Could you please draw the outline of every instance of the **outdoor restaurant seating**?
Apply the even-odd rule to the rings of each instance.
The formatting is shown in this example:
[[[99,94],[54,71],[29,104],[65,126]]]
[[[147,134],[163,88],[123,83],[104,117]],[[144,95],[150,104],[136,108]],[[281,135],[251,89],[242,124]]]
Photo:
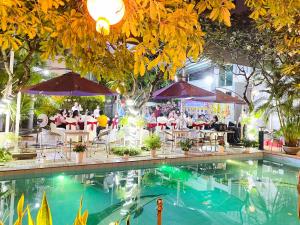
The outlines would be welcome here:
[[[92,141],[95,139],[96,135],[97,124],[97,120],[94,118],[90,116],[87,116],[86,123],[87,123],[86,127],[87,125],[87,130],[89,133],[89,140]]]

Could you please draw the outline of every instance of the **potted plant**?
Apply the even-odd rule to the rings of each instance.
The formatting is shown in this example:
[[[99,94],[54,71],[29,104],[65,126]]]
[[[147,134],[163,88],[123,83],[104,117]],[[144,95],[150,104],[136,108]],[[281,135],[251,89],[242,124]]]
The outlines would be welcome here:
[[[77,144],[73,149],[73,150],[76,154],[76,163],[82,163],[84,159],[84,154],[87,149],[87,146],[83,144]]]
[[[299,96],[298,92],[292,91],[289,90],[288,85],[279,83],[273,83],[275,84],[270,86],[268,92],[270,95],[264,104],[258,107],[258,110],[263,110],[266,118],[270,118],[268,116],[275,112],[277,114],[280,126],[280,130],[282,134],[284,141],[283,150],[288,154],[294,155],[298,153],[300,149],[299,143],[300,135],[300,112],[299,105],[295,104],[299,101]],[[282,82],[282,79],[278,80]]]
[[[188,155],[189,150],[193,147],[194,144],[192,140],[187,138],[188,139],[184,139],[179,142],[181,149],[184,153],[184,155]]]
[[[281,130],[284,138],[284,142],[283,149],[287,154],[296,155],[300,150],[299,142],[300,136],[300,116],[298,116],[294,118],[290,118],[290,120],[283,126],[282,126]]]
[[[152,134],[150,135],[144,139],[144,143],[146,147],[150,149],[151,155],[153,157],[157,156],[156,155],[156,150],[160,148],[161,146],[161,141],[159,136],[155,134]]]
[[[225,141],[222,139],[218,141],[218,151],[222,153],[223,152],[225,151]]]
[[[249,152],[251,147],[252,148],[258,147],[258,142],[253,140],[245,139],[243,139],[242,141],[244,148],[245,146],[245,151],[243,152]]]

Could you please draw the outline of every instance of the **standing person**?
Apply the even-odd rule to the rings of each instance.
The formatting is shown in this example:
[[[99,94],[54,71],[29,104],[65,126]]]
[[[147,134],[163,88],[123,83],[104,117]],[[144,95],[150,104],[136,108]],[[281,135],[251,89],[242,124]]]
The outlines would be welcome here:
[[[112,129],[118,129],[119,121],[118,114],[116,113],[114,118],[112,120],[112,124],[111,125]]]
[[[77,110],[78,112],[78,113],[82,110],[81,105],[80,106],[78,102],[75,102],[73,107],[72,108],[72,112],[73,112]]]
[[[121,102],[120,107],[118,109],[118,114],[119,118],[123,118],[126,114],[125,109],[126,106],[124,102]]]
[[[100,115],[100,108],[101,107],[97,106],[93,113],[94,117],[94,118],[98,118]]]
[[[104,111],[100,110],[99,113],[100,114],[98,118],[97,117],[98,124],[97,129],[96,133],[97,131],[97,136],[98,136],[100,131],[104,129],[106,129],[107,125],[108,125],[109,119],[103,112]]]

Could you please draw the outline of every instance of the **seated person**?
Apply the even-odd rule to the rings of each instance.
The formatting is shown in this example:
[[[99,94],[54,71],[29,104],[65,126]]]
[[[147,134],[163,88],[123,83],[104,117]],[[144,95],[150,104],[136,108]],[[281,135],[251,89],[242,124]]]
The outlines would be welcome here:
[[[196,123],[199,124],[203,124],[207,122],[207,121],[204,115],[202,114],[200,115],[199,115]]]
[[[96,133],[97,131],[97,136],[99,135],[100,131],[106,129],[108,125],[108,123],[110,119],[106,116],[102,110],[100,110],[99,113],[99,117],[97,118],[98,124],[97,129]]]
[[[216,126],[219,120],[216,114],[215,116],[214,114],[213,118],[209,124],[210,129],[216,129]]]
[[[81,118],[80,119],[79,111],[75,110],[72,115],[72,118],[76,119],[77,123],[80,122]]]
[[[153,112],[150,117],[149,119],[148,117],[147,123],[148,123],[147,127],[150,132],[154,132],[155,130],[155,129],[157,122],[155,115],[155,113]]]
[[[188,115],[186,119],[187,128],[192,129],[193,127],[193,120],[191,115]]]
[[[56,127],[61,128],[67,129],[66,128],[66,121],[63,115],[64,110],[60,110],[60,111],[55,117],[55,123]]]
[[[176,127],[176,119],[173,117],[169,117],[167,125],[169,129],[170,128],[172,127],[174,130]]]
[[[186,117],[186,116],[183,112],[176,120],[177,128],[179,129],[183,129],[187,128]]]
[[[174,118],[175,120],[175,111],[174,110],[170,111],[170,112],[168,116],[168,119],[173,119]]]
[[[67,109],[64,109],[62,114],[64,118],[69,117],[69,113]]]

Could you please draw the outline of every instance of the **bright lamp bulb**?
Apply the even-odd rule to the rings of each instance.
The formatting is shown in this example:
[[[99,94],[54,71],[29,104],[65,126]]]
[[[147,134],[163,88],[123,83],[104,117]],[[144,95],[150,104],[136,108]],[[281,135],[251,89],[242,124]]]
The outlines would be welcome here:
[[[89,12],[91,16],[96,22],[96,30],[101,33],[105,34],[109,34],[109,29],[110,25],[112,25],[116,24],[121,21],[125,13],[125,6],[123,0],[87,0],[87,7]]]

